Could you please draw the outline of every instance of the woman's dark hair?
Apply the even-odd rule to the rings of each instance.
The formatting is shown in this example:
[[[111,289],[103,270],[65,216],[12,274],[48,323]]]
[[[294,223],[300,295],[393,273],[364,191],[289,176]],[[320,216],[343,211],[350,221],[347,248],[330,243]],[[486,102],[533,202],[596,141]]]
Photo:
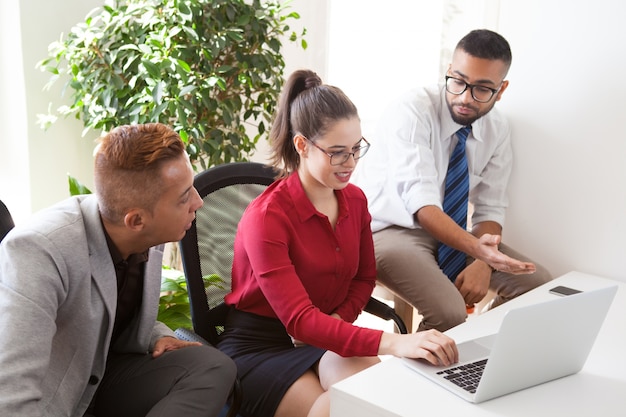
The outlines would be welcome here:
[[[358,117],[357,109],[352,102],[339,88],[323,84],[320,78],[315,72],[308,70],[298,70],[291,74],[283,88],[277,112],[270,131],[271,159],[272,165],[282,171],[280,176],[285,176],[298,169],[300,161],[299,156],[293,144],[293,138],[297,133],[313,141],[327,132],[333,123],[339,120]]]

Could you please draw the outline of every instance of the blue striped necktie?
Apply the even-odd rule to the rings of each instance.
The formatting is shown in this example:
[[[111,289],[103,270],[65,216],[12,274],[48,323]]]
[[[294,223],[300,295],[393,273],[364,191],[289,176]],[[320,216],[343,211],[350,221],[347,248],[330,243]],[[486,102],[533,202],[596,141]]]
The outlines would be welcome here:
[[[456,133],[458,141],[451,155],[445,182],[445,187],[443,205],[444,212],[452,218],[459,226],[465,230],[467,229],[467,217],[469,186],[469,176],[465,145],[468,135],[471,130],[471,126],[460,128]],[[440,242],[438,250],[438,259],[439,265],[446,276],[448,276],[453,283],[458,275],[465,267],[466,263],[466,254],[441,243]]]

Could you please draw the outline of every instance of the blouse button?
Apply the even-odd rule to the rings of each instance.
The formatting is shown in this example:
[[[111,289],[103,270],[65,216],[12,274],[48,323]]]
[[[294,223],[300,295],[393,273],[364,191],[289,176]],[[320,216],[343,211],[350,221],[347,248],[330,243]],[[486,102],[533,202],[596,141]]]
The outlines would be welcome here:
[[[340,247],[336,247],[336,252],[340,252]]]

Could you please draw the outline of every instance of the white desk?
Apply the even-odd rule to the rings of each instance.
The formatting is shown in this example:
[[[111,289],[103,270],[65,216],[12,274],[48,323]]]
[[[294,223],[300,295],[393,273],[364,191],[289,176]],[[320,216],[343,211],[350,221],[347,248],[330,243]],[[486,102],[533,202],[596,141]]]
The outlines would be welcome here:
[[[504,313],[511,308],[550,299],[557,296],[548,293],[548,289],[558,285],[569,286],[583,291],[619,283],[619,289],[588,359],[582,371],[576,374],[478,404],[469,403],[407,368],[398,358],[390,358],[331,387],[331,417],[372,417],[461,416],[465,417],[476,416],[568,416],[595,417],[626,416],[626,283],[606,279],[577,272],[570,272],[497,308],[472,318],[465,323],[445,332],[458,342],[497,332]],[[536,343],[541,344],[540,334]]]

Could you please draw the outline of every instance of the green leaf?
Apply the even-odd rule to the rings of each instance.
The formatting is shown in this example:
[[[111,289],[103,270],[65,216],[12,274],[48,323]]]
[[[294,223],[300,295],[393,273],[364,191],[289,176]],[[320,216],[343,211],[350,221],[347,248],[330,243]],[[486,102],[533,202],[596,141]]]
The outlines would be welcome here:
[[[125,44],[118,48],[118,51],[124,51],[129,50],[138,51],[140,50],[137,45],[130,43],[126,44]]]
[[[160,312],[157,316],[157,320],[167,325],[170,329],[175,330],[180,327],[187,328],[192,328],[191,317],[176,311],[170,311],[170,309],[166,309]]]
[[[183,26],[183,30],[193,41],[197,42],[200,38],[196,31],[191,28],[187,27],[188,26]]]
[[[174,292],[184,290],[184,289],[179,283],[174,280],[167,278],[166,278],[162,281],[161,286],[161,291],[164,292]]]
[[[88,188],[82,184],[75,178],[69,174],[68,173],[68,177],[69,191],[71,196],[87,194],[91,194],[92,193],[89,188]]]
[[[157,79],[161,78],[160,77],[160,70],[158,65],[148,60],[144,59],[142,59],[142,63],[145,68],[152,78]]]
[[[182,15],[191,16],[191,10],[189,9],[189,5],[183,1],[179,1],[181,2],[178,2],[178,9]]]
[[[162,102],[163,92],[166,87],[166,85],[164,81],[159,81],[155,87],[152,92],[152,95],[154,102],[160,105]]]
[[[280,42],[277,38],[273,38],[275,39],[270,39],[268,43],[270,47],[274,52],[279,53],[280,51],[281,46],[282,46]],[[296,40],[294,39],[290,39],[291,41]]]
[[[118,89],[122,89],[123,88],[125,84],[124,81],[120,76],[116,74],[112,74],[111,79],[112,84],[114,88]]]
[[[241,27],[244,27],[249,24],[250,20],[250,15],[246,14],[238,16],[237,25]]]
[[[228,31],[226,35],[236,42],[240,42],[244,41],[244,37],[240,34],[232,31]]]
[[[136,104],[131,107],[129,112],[128,115],[131,116],[135,116],[139,115],[142,111],[143,109],[143,105],[141,104]]]
[[[179,94],[180,96],[184,96],[191,93],[197,89],[197,87],[193,85],[189,85],[182,88]]]
[[[152,111],[150,121],[153,122],[158,122],[160,119],[161,114],[165,111],[169,104],[168,102],[162,102],[162,103],[155,107]]]
[[[180,59],[177,60],[178,66],[178,67],[187,73],[191,72],[191,68],[189,64],[186,62]]]
[[[187,133],[185,130],[181,130],[178,132],[181,139],[185,144],[189,143],[189,138]]]
[[[232,66],[228,65],[223,65],[214,70],[219,74],[223,74],[228,72],[232,70],[233,68]]]

